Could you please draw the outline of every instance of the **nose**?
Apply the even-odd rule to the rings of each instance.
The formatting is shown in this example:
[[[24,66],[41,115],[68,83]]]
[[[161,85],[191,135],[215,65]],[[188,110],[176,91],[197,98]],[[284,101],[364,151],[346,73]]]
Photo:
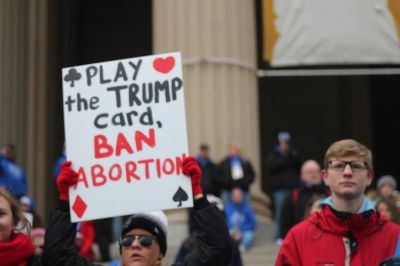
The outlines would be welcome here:
[[[142,246],[140,244],[140,242],[138,238],[134,238],[133,242],[132,242],[131,246],[136,247]]]
[[[351,164],[346,164],[345,169],[344,167],[343,174],[346,176],[350,176],[348,175],[352,176],[353,174],[352,169],[350,165]]]
[[[140,247],[140,242],[138,238],[134,238],[132,242],[128,247],[127,245],[127,248],[138,247]]]

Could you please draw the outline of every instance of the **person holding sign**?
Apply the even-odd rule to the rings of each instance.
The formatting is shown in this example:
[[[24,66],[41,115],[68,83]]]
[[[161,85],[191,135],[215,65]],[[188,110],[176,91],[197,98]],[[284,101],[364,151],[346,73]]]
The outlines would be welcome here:
[[[229,265],[232,255],[229,234],[222,215],[216,206],[211,205],[203,195],[201,185],[201,170],[193,156],[183,160],[182,168],[185,175],[190,176],[192,183],[192,190],[194,198],[195,220],[198,232],[197,240],[200,245],[186,257],[182,265],[194,266],[199,265],[209,266],[216,265],[220,266]],[[133,214],[125,224],[119,240],[122,266],[148,266],[163,265],[163,259],[167,250],[167,220],[162,211]],[[67,161],[62,167],[61,172],[57,178],[57,186],[60,193],[60,203],[58,209],[52,212],[47,226],[43,260],[48,265],[81,266],[93,266],[94,264],[79,256],[74,245],[74,240],[76,229],[76,224],[72,224],[69,219],[69,208],[68,195],[69,187],[77,183],[78,179],[78,174],[70,168],[71,162]]]
[[[324,161],[325,169],[321,172],[324,181],[333,195],[321,201],[321,210],[312,214],[309,218],[293,227],[286,236],[280,248],[275,265],[372,265],[379,265],[385,259],[384,265],[395,265],[390,263],[389,256],[400,256],[400,227],[380,215],[375,209],[373,204],[364,194],[366,189],[371,183],[373,179],[373,171],[372,152],[366,147],[353,139],[345,139],[333,143],[326,152]]]

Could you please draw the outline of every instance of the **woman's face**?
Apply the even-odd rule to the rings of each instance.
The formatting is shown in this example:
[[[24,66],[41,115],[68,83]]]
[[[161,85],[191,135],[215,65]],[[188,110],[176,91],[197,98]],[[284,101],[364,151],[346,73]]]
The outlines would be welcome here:
[[[15,226],[10,204],[9,203],[4,197],[0,196],[0,242],[5,242],[9,241],[12,233],[15,228]]]
[[[389,209],[389,208],[386,203],[382,202],[380,202],[377,207],[378,212],[383,216],[387,218],[389,220],[391,220],[392,216],[392,214],[390,210]]]
[[[160,247],[158,241],[152,241],[152,243],[149,247],[145,247],[140,244],[138,239],[135,239],[130,246],[126,247],[122,247],[122,266],[149,266],[160,265],[163,257],[160,251]],[[134,229],[125,234],[127,235],[133,235],[137,236],[146,235],[151,235],[149,232],[143,229]]]

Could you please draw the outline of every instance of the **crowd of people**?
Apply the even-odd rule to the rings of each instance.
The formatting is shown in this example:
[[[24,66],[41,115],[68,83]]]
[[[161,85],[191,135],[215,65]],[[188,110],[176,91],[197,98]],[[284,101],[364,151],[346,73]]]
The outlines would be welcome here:
[[[277,137],[278,143],[265,159],[266,171],[265,175],[271,182],[276,244],[280,246],[275,265],[395,265],[396,257],[400,256],[400,194],[397,190],[397,181],[393,176],[385,175],[377,179],[376,188],[371,187],[374,175],[371,150],[355,140],[348,139],[335,142],[326,151],[322,168],[316,159],[301,160],[298,153],[291,145],[291,136],[289,132],[279,132]],[[162,211],[74,224],[69,221],[68,189],[78,181],[78,174],[71,169],[64,153],[56,162],[53,175],[60,195],[58,207],[51,214],[47,221],[38,215],[34,200],[27,193],[28,185],[24,171],[16,162],[16,145],[8,144],[1,149],[0,163],[0,261],[6,265],[95,265],[96,260],[111,261],[109,248],[113,241],[118,242],[120,256],[108,265],[162,265],[167,249],[168,220]],[[219,164],[211,159],[209,145],[201,144],[197,157],[191,157],[183,162],[183,173],[191,178],[194,198],[194,208],[188,209],[188,234],[176,255],[174,265],[221,265],[238,266],[243,265],[242,256],[244,252],[250,252],[255,242],[257,226],[256,215],[252,207],[250,187],[255,178],[255,172],[250,161],[243,157],[238,146],[230,143],[227,155]],[[96,258],[92,248],[95,244],[99,246],[101,252]]]

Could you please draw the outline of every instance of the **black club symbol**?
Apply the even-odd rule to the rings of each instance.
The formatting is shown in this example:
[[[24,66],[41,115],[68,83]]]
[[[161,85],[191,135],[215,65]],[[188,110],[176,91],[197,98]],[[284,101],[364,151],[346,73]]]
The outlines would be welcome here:
[[[74,81],[79,80],[81,78],[81,74],[78,72],[77,71],[75,68],[71,68],[70,70],[69,68],[69,72],[64,78],[65,81],[68,82],[70,81],[71,82],[70,86],[73,87],[74,87]]]

